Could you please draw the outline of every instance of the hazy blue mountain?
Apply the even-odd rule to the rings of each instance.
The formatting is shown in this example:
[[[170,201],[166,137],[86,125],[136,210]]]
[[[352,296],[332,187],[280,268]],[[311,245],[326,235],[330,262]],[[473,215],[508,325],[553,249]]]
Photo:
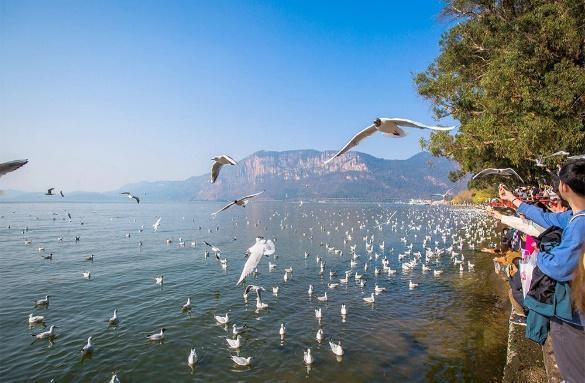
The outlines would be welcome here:
[[[117,190],[105,193],[74,192],[66,194],[66,201],[126,202],[125,196],[120,196],[120,192],[129,191],[146,202],[209,200],[229,200],[262,190],[266,191],[262,198],[275,199],[330,199],[337,198],[378,201],[396,199],[429,198],[432,193],[443,192],[454,186],[447,178],[449,172],[457,168],[457,164],[444,158],[432,157],[428,152],[421,152],[406,160],[387,160],[378,158],[359,152],[350,152],[326,165],[322,163],[335,152],[323,152],[312,150],[294,150],[282,152],[259,151],[239,161],[239,165],[223,167],[218,180],[214,185],[209,182],[209,174],[191,177],[181,181],[168,181],[140,182],[126,185]],[[62,197],[50,197],[37,193],[6,191],[0,197],[0,201],[60,201]]]
[[[183,181],[143,182],[122,187],[119,191],[129,191],[148,199],[191,200],[228,200],[266,189],[263,198],[276,199],[311,199],[344,198],[368,200],[379,200],[417,198],[429,198],[432,193],[442,192],[454,186],[447,178],[449,172],[457,168],[457,164],[444,158],[435,158],[425,151],[405,160],[385,160],[358,152],[350,152],[325,166],[322,164],[334,152],[321,152],[313,150],[294,150],[281,152],[259,151],[239,161],[237,166],[223,166],[218,181],[214,184],[209,183],[209,174],[193,177]]]

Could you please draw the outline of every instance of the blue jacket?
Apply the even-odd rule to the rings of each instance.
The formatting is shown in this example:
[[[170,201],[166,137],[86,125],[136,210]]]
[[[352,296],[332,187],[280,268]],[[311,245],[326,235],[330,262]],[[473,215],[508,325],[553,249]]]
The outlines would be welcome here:
[[[524,298],[524,305],[529,309],[526,321],[526,328],[525,333],[526,337],[540,344],[544,344],[548,335],[550,324],[550,318],[555,316],[564,321],[575,324],[576,319],[578,325],[579,319],[571,309],[571,291],[568,282],[556,282],[555,292],[552,304],[541,303],[529,295]]]
[[[570,281],[579,261],[580,256],[585,250],[585,216],[580,216],[573,219],[573,213],[569,211],[561,213],[548,213],[535,206],[523,203],[518,207],[518,212],[524,215],[529,219],[546,229],[552,226],[556,226],[563,229],[562,239],[560,245],[546,252],[539,252],[537,255],[537,266],[548,276],[560,282]],[[575,215],[585,213],[582,211],[575,213]]]

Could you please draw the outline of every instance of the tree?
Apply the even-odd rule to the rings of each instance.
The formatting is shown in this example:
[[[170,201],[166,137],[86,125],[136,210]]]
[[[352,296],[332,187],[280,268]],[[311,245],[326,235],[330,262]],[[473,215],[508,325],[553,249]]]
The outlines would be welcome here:
[[[562,150],[575,154],[585,153],[585,2],[581,0],[451,0],[446,2],[444,15],[454,19],[454,26],[444,33],[440,41],[441,53],[425,72],[416,74],[415,79],[419,94],[432,102],[436,118],[450,116],[461,123],[455,135],[444,132],[435,133],[420,143],[435,156],[443,156],[456,160],[462,169],[449,175],[453,181],[487,167],[513,167],[527,182],[534,182],[546,175],[543,168],[536,167],[534,159]],[[554,159],[549,159],[549,167],[554,168]]]

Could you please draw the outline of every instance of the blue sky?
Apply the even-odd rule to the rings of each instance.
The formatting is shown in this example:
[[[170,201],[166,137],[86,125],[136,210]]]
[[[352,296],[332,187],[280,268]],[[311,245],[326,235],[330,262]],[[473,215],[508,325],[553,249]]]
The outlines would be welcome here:
[[[433,124],[431,105],[417,95],[412,74],[426,68],[438,53],[438,40],[449,24],[439,16],[443,3],[435,0],[362,2],[332,1],[44,1],[0,0],[0,162],[22,158],[31,160],[27,166],[0,179],[0,189],[41,190],[51,186],[65,190],[111,190],[131,181],[183,179],[208,172],[213,154],[228,153],[238,160],[258,150],[337,149],[376,117],[405,117]],[[418,137],[428,134],[416,131],[399,141],[380,136],[368,139],[357,150],[388,159],[404,159],[419,151]]]

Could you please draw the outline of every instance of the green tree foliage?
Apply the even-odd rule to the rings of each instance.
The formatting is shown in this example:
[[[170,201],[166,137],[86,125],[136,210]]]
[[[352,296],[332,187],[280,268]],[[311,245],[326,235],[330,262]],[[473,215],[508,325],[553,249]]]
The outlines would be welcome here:
[[[461,166],[461,171],[450,174],[453,181],[462,178],[467,172],[476,172],[487,167],[514,167],[525,180],[532,182],[547,174],[531,160],[561,150],[576,154],[585,153],[585,0],[580,0],[451,0],[446,2],[444,15],[453,19],[455,25],[442,36],[440,43],[441,53],[425,72],[417,74],[415,79],[419,93],[432,102],[436,118],[450,116],[461,123],[455,136],[446,132],[435,133],[428,139],[421,144],[435,156],[443,156],[456,160]],[[547,164],[553,169],[555,164],[552,158]]]

